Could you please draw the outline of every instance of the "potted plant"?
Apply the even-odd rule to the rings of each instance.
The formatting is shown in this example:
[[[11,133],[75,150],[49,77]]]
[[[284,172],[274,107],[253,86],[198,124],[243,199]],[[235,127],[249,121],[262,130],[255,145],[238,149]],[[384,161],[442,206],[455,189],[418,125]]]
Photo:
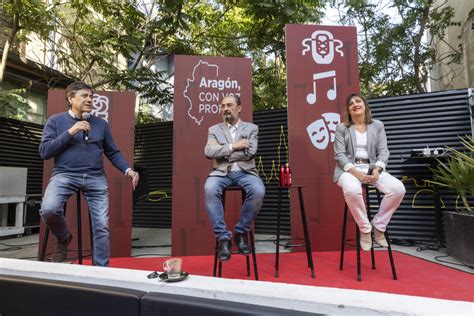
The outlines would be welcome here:
[[[459,137],[466,151],[460,151],[452,148],[448,148],[450,153],[446,161],[437,160],[439,163],[437,168],[432,169],[434,176],[432,183],[455,191],[457,195],[454,211],[447,211],[443,212],[443,221],[447,248],[449,254],[470,267],[474,267],[474,208],[470,205],[470,201],[474,196],[474,142],[471,136]]]

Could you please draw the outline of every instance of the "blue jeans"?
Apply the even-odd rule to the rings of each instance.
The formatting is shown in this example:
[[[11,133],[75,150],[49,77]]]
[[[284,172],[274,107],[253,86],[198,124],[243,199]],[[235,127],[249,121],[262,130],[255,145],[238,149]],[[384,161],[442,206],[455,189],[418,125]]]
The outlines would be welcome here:
[[[93,264],[99,266],[108,266],[110,254],[109,207],[108,189],[107,180],[104,174],[95,175],[78,173],[59,173],[52,176],[45,191],[40,212],[43,219],[57,240],[63,240],[67,238],[70,233],[68,230],[64,216],[64,211],[63,207],[68,198],[79,190],[82,190],[85,198],[88,202],[93,235],[93,252],[92,256]]]
[[[209,176],[206,181],[204,186],[205,196],[205,204],[212,227],[217,239],[220,240],[226,239],[230,240],[232,236],[231,232],[227,230],[224,218],[224,211],[221,198],[224,188],[231,186],[241,186],[245,191],[246,197],[242,207],[240,219],[234,229],[236,233],[245,233],[251,230],[251,225],[260,210],[262,206],[263,200],[265,193],[265,187],[260,177],[243,171],[231,171],[225,176]]]

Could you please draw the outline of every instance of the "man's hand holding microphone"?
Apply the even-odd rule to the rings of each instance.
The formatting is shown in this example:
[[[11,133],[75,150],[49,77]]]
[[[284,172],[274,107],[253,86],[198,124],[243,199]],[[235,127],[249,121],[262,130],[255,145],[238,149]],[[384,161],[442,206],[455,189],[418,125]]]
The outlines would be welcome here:
[[[73,136],[82,130],[83,132],[83,139],[84,143],[88,143],[89,137],[89,132],[91,128],[90,124],[88,121],[91,115],[89,112],[83,112],[82,115],[82,120],[81,120],[77,122],[68,130],[69,134]]]

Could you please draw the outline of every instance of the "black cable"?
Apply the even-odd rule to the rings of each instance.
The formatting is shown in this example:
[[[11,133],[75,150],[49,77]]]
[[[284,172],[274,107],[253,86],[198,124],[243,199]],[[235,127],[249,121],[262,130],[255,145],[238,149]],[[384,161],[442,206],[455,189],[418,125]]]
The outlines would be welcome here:
[[[163,248],[167,247],[171,247],[171,243],[170,245],[145,245],[141,246],[137,245],[138,246],[133,246],[131,247],[137,249],[146,248],[158,248],[162,247]]]
[[[27,257],[17,258],[22,260],[25,259],[25,260],[32,259],[37,259],[38,257],[39,256],[36,256],[32,257]]]
[[[452,257],[448,254],[440,256],[433,257],[435,258],[433,259],[439,262],[444,263],[445,263],[449,264],[454,265],[465,267],[472,269],[471,267],[467,266],[467,265],[462,263],[458,263],[442,260],[438,259],[441,258]]]
[[[22,247],[27,246],[34,245],[38,244],[38,242],[25,244],[15,244],[11,245],[13,244],[8,244],[0,242],[0,246],[1,245],[9,247]]]
[[[0,251],[15,251],[23,249],[20,247],[7,247],[9,248],[0,249]]]
[[[271,242],[275,243],[276,239],[276,238],[272,239],[263,239],[257,240],[256,238],[255,242],[257,243],[258,242]],[[282,238],[281,238],[279,239],[284,239]]]
[[[133,258],[141,257],[146,256],[156,256],[154,257],[158,256],[167,257],[171,254],[168,253],[166,254],[143,254],[131,256]]]
[[[391,239],[391,244],[393,245],[397,245],[407,247],[417,247],[416,251],[423,251],[427,250],[440,251],[440,250],[446,248],[435,240],[422,241],[410,240]]]
[[[431,240],[427,241],[403,240],[391,240],[391,244],[403,246],[408,247],[417,247],[416,250],[418,252],[429,250],[441,252],[445,253],[445,255],[436,256],[432,259],[436,262],[445,263],[463,267],[467,267],[471,269],[468,265],[462,263],[458,263],[442,260],[440,258],[452,257],[446,252],[446,247],[439,243],[435,240]],[[431,262],[433,261],[422,258],[419,258]]]

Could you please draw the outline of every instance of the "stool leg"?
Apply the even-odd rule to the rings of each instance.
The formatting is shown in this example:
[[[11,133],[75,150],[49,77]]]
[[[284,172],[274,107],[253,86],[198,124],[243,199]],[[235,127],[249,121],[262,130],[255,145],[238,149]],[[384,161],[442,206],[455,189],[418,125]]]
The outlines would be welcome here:
[[[44,237],[42,241],[42,244],[40,253],[39,257],[39,261],[44,261],[46,252],[47,244],[49,236],[50,231],[48,227],[46,225]]]
[[[367,216],[370,223],[371,220],[371,211],[370,202],[369,189],[368,185],[365,185],[366,201]],[[372,269],[374,270],[376,269],[375,262],[375,257],[373,241],[372,241],[371,251],[371,257]],[[372,231],[369,233],[372,235]],[[372,240],[373,240],[373,235],[372,237],[371,235]]]
[[[357,251],[356,249],[357,255],[357,281],[361,282],[361,269],[360,250],[360,234],[358,226],[356,224],[356,243]]]
[[[246,266],[247,272],[247,276],[248,276],[252,275],[250,273],[250,260],[249,256],[245,256],[246,260]]]
[[[44,261],[45,259],[46,252],[48,239],[49,239],[50,230],[46,224],[45,227],[45,234],[43,239],[40,253],[39,257],[39,261]],[[67,202],[65,202],[63,208],[63,216],[67,215],[66,214],[67,206]]]
[[[227,191],[225,189],[222,194],[222,198],[221,199],[223,207],[224,211],[225,209],[225,203],[226,195]],[[218,264],[218,277],[222,277],[222,263],[219,259]],[[218,241],[215,242],[217,242],[216,247],[216,259],[217,257]]]
[[[396,270],[393,257],[392,252],[388,230],[386,230],[384,234],[387,241],[388,247],[388,252],[391,265],[392,273],[394,281],[398,279],[397,276]]]
[[[215,253],[214,258],[213,275],[215,277],[216,277],[217,269],[218,251],[218,241],[216,237]]]
[[[246,262],[247,276],[250,276],[250,260],[249,256],[246,256]],[[246,195],[244,188],[243,190],[242,188],[241,193],[242,205],[245,201]],[[250,233],[248,231],[247,233],[247,238]],[[253,252],[252,248],[251,251]]]
[[[395,266],[392,252],[389,234],[388,231],[388,229],[387,228],[384,234],[387,241],[388,247],[388,252],[391,265],[392,272],[393,278],[394,280],[398,280]],[[381,199],[382,201],[381,195],[379,190],[376,190],[378,202],[379,202],[379,206],[381,203]]]
[[[77,217],[78,237],[78,256],[79,264],[83,265],[82,264],[82,258],[83,260],[82,251],[82,228],[81,209],[81,195],[79,190],[77,193]]]
[[[251,248],[253,262],[254,270],[255,280],[259,280],[258,271],[256,254],[255,250],[255,246],[254,233],[252,229],[250,232],[249,232],[251,245],[252,249]],[[247,264],[249,259],[249,257],[248,255],[247,258]],[[250,275],[250,273],[247,274]]]
[[[94,238],[92,227],[92,223],[90,211],[88,211],[89,223],[89,227],[90,241],[91,253],[91,257],[92,259],[94,248]]]
[[[340,256],[340,271],[344,270],[343,269],[344,255],[345,241],[346,227],[347,219],[347,215],[348,207],[346,203],[345,203],[343,220],[342,235],[341,247]]]
[[[308,266],[310,267],[311,271],[311,277],[314,278],[316,277],[314,269],[314,267],[311,250],[311,241],[310,241],[305,212],[303,196],[302,191],[302,187],[298,187],[299,200],[303,226],[304,232],[305,243],[307,256]]]
[[[279,278],[279,256],[280,236],[280,230],[281,210],[281,188],[278,188],[278,192],[277,217],[277,234],[276,238],[275,263],[275,272],[274,276]]]

